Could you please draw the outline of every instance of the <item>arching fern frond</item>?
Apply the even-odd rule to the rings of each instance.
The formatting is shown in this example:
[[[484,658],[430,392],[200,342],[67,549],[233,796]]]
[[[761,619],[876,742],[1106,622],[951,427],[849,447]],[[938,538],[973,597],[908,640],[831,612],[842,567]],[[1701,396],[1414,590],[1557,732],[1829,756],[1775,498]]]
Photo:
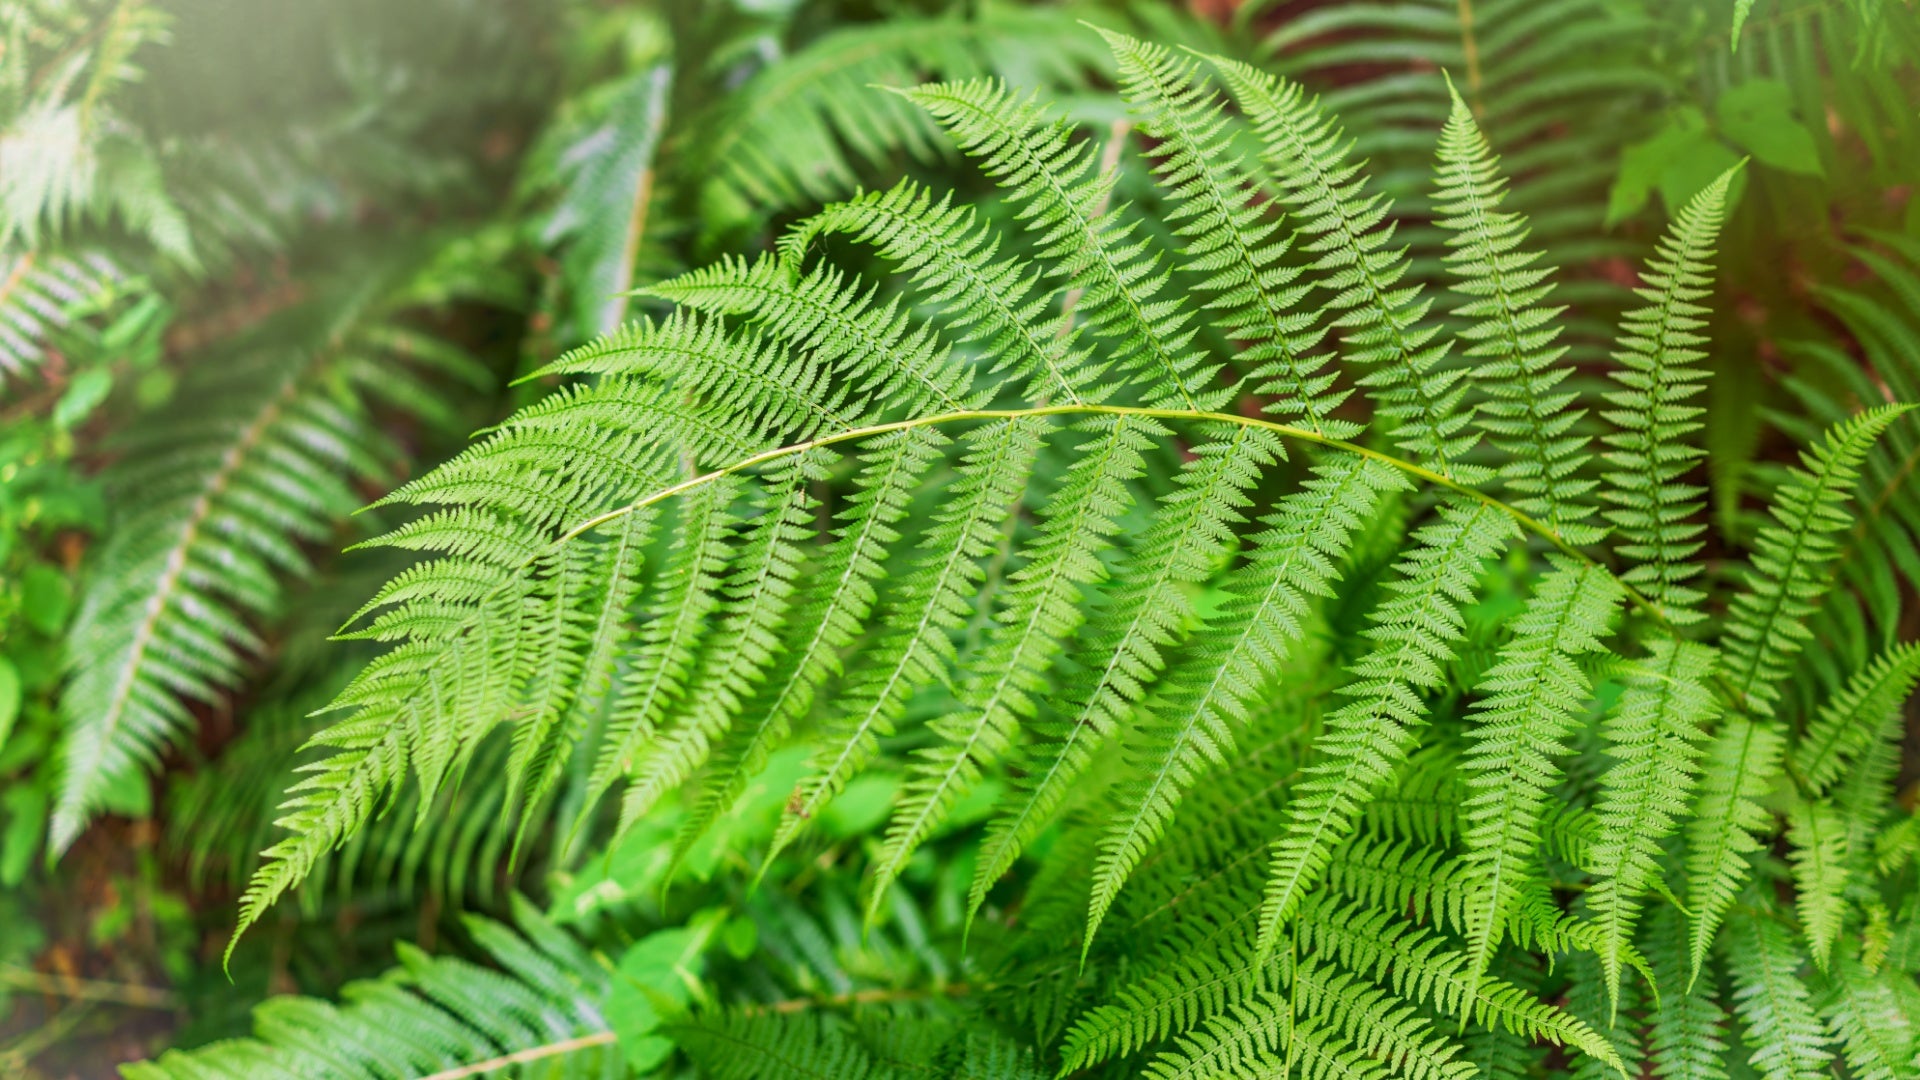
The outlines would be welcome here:
[[[1751,857],[1771,842],[1786,727],[1767,710],[1831,563],[1841,497],[1889,409],[1844,424],[1778,492],[1778,527],[1758,533],[1726,626],[1683,627],[1699,582],[1691,426],[1705,273],[1721,188],[1684,215],[1623,335],[1608,475],[1588,462],[1586,389],[1564,370],[1545,270],[1464,99],[1443,136],[1438,194],[1463,308],[1435,317],[1392,217],[1333,120],[1294,85],[1224,60],[1213,68],[1113,35],[1122,91],[1144,137],[1094,137],[997,81],[944,82],[887,99],[924,106],[1004,197],[984,213],[912,183],[850,198],[800,222],[771,253],[688,272],[647,290],[667,311],[566,355],[544,374],[571,380],[382,502],[421,510],[381,541],[425,557],[382,590],[346,633],[388,645],[344,691],[241,910],[244,927],[401,791],[452,792],[490,746],[509,746],[500,797],[527,818],[560,790],[582,832],[617,793],[625,835],[660,849],[652,885],[712,827],[753,813],[769,830],[728,853],[781,874],[798,863],[827,910],[781,948],[830,962],[835,998],[804,1022],[749,1007],[704,1014],[710,1071],[829,1067],[845,1075],[952,1070],[959,1050],[930,1034],[910,1061],[867,1027],[848,957],[862,931],[908,943],[942,991],[927,1013],[971,1016],[932,934],[984,943],[964,975],[991,1028],[1016,1031],[1045,1062],[1058,1035],[1070,1067],[1169,1075],[1467,1075],[1472,1068],[1594,1075],[1712,1058],[1714,981],[1689,985],[1715,949]],[[1866,861],[1893,772],[1866,683],[1803,741],[1846,846],[1827,841],[1798,906],[1837,972],[1862,911],[1874,953],[1891,963],[1895,880]],[[1678,866],[1686,871],[1687,926],[1639,908]],[[1597,480],[1627,543],[1606,550],[1588,503]],[[1658,1040],[1646,1032],[1654,1000],[1691,1002]],[[1217,72],[1250,125],[1237,128],[1204,72]],[[930,882],[940,897],[935,928],[908,898]],[[817,825],[822,858],[796,859],[795,842]],[[1011,1050],[990,1068],[1023,1076],[1031,1065]],[[970,866],[947,855],[984,834]]]
[[[430,283],[388,274],[369,274],[343,294],[285,314],[297,346],[243,343],[226,362],[204,366],[178,396],[180,404],[130,431],[119,446],[120,460],[108,477],[119,521],[97,558],[68,640],[72,676],[60,704],[67,724],[50,844],[57,851],[70,845],[114,784],[128,782],[192,727],[187,702],[208,700],[238,680],[258,642],[255,626],[281,608],[284,578],[308,570],[304,545],[329,540],[359,500],[352,484],[387,472],[386,441],[371,420],[371,405],[384,399],[432,416],[436,399],[419,378],[438,365],[466,378],[480,377],[460,353],[387,323]],[[392,361],[412,353],[419,375]]]
[[[1022,395],[1033,401],[1054,393],[1068,401],[1080,401],[1096,391],[1083,349],[1077,348],[1073,335],[1046,331],[1046,297],[1035,293],[1037,275],[1006,259],[996,257],[994,231],[980,227],[971,208],[951,205],[951,196],[936,202],[931,193],[906,180],[885,193],[869,193],[831,206],[799,224],[781,239],[781,254],[797,274],[814,239],[839,232],[874,245],[883,256],[899,263],[946,313],[959,336],[982,344],[984,361],[995,375],[1006,370],[1027,379]]]

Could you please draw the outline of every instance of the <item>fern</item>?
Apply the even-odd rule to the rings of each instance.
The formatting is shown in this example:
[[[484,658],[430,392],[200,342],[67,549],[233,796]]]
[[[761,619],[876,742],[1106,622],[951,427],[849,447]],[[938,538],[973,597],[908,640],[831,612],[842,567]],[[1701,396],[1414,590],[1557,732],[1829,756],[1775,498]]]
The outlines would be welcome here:
[[[1704,308],[1698,302],[1709,292],[1708,260],[1724,216],[1729,176],[1722,176],[1698,194],[1684,208],[1642,278],[1649,284],[1639,292],[1652,306],[1632,311],[1623,321],[1613,378],[1622,388],[1605,396],[1614,407],[1603,415],[1622,430],[1605,438],[1611,447],[1602,497],[1614,507],[1608,520],[1626,543],[1619,550],[1637,564],[1622,578],[1645,591],[1668,621],[1682,626],[1699,620],[1695,609],[1704,594],[1686,584],[1701,572],[1694,561],[1704,526],[1690,520],[1700,512],[1702,489],[1682,479],[1704,452],[1686,442],[1704,409],[1688,401],[1701,393],[1702,372],[1687,365],[1700,362]]]
[[[1597,817],[1600,840],[1588,864],[1598,880],[1586,899],[1604,937],[1601,958],[1612,1004],[1617,1009],[1622,956],[1633,940],[1642,897],[1661,877],[1662,842],[1686,816],[1688,800],[1698,775],[1704,731],[1717,710],[1707,685],[1716,657],[1704,646],[1667,639],[1655,642],[1641,669],[1630,678],[1604,730],[1613,764],[1603,775]]]
[[[1348,395],[1334,387],[1334,373],[1324,371],[1329,357],[1312,353],[1326,331],[1313,312],[1298,310],[1310,287],[1296,284],[1302,272],[1284,262],[1291,243],[1277,236],[1280,224],[1267,219],[1254,199],[1255,187],[1245,163],[1236,158],[1214,96],[1197,80],[1198,64],[1176,60],[1166,49],[1103,31],[1119,63],[1123,94],[1143,122],[1143,132],[1161,141],[1157,180],[1178,202],[1175,231],[1186,243],[1185,258],[1209,275],[1201,284],[1228,337],[1246,346],[1237,359],[1251,366],[1261,393],[1274,396],[1270,412],[1336,438],[1351,438],[1360,428],[1332,415]]]
[[[111,259],[100,253],[65,255],[36,251],[0,251],[0,373],[18,381],[35,371],[45,358],[49,336],[69,325],[80,309],[99,300],[122,275]]]
[[[407,302],[409,283],[402,278],[389,298],[375,303],[364,285],[307,317],[341,326],[291,352],[253,343],[226,365],[214,367],[182,393],[193,407],[161,415],[126,436],[111,483],[118,492],[120,524],[97,560],[96,582],[82,602],[68,640],[74,672],[61,701],[68,727],[51,842],[57,851],[71,843],[111,787],[136,775],[188,729],[187,700],[205,700],[237,682],[259,639],[247,620],[273,616],[282,605],[282,576],[305,572],[309,563],[300,543],[326,540],[357,501],[350,480],[382,475],[382,440],[371,424],[370,402],[384,399],[432,416],[432,392],[386,359],[401,351],[413,351],[426,371],[438,367],[472,379],[471,363],[449,346],[384,321]],[[376,291],[391,280],[377,277],[367,284]],[[438,287],[422,277],[411,288]]]
[[[1500,926],[1526,889],[1527,872],[1552,783],[1557,777],[1555,758],[1565,753],[1577,713],[1591,691],[1574,658],[1599,650],[1621,593],[1618,585],[1600,569],[1561,562],[1542,578],[1537,591],[1513,626],[1513,639],[1483,679],[1469,750],[1461,765],[1467,776],[1466,861],[1476,879],[1476,911],[1468,918],[1474,977],[1485,971],[1500,940]]]
[[[344,633],[386,646],[341,692],[240,911],[242,931],[404,791],[422,815],[463,783],[487,782],[525,844],[558,798],[582,837],[617,790],[619,839],[603,885],[650,916],[669,902],[625,890],[660,883],[717,827],[751,813],[762,828],[726,854],[762,866],[762,890],[737,901],[778,952],[827,971],[784,1005],[758,976],[731,981],[673,1034],[698,1069],[720,1076],[1032,1075],[1037,1067],[1169,1075],[1712,1074],[1727,1054],[1718,995],[1723,955],[1747,1051],[1782,1076],[1807,1072],[1829,1012],[1842,1042],[1864,1004],[1813,994],[1873,950],[1889,956],[1898,879],[1868,862],[1892,778],[1888,718],[1912,681],[1911,648],[1894,645],[1836,693],[1786,694],[1851,521],[1842,507],[1897,405],[1845,418],[1772,493],[1773,525],[1726,541],[1727,598],[1703,572],[1698,436],[1708,270],[1732,175],[1721,176],[1679,215],[1620,331],[1611,391],[1592,393],[1565,362],[1577,335],[1526,220],[1474,115],[1470,77],[1439,134],[1432,230],[1406,235],[1334,120],[1300,86],[1249,66],[1106,35],[1141,141],[1091,139],[1037,98],[977,77],[874,96],[894,130],[945,131],[1003,197],[981,209],[913,180],[854,195],[801,220],[759,257],[729,257],[646,288],[647,315],[540,370],[561,385],[381,502],[421,510],[374,543],[424,557],[377,593]],[[1809,965],[1747,872],[1773,844],[1783,806]],[[860,933],[924,962],[925,983],[863,990]],[[1437,316],[1424,278],[1435,254],[1461,305]],[[931,941],[943,933],[979,946],[962,968]],[[1685,916],[1645,898],[1684,879]]]
[[[1799,1080],[1823,1074],[1827,1060],[1826,1037],[1804,985],[1794,975],[1800,959],[1784,927],[1761,912],[1742,915],[1730,958],[1736,1010],[1743,1023],[1743,1040],[1753,1049],[1749,1060],[1759,1074],[1772,1080]]]
[[[612,978],[577,941],[545,920],[523,900],[515,901],[517,930],[487,919],[469,918],[466,928],[498,971],[455,958],[431,956],[404,943],[400,948],[401,966],[379,978],[346,985],[341,1005],[300,997],[274,997],[254,1011],[254,1037],[221,1041],[197,1049],[171,1051],[152,1061],[122,1067],[129,1080],[177,1080],[271,1075],[352,1078],[479,1071],[526,1066],[551,1077],[603,1077],[624,1066],[603,1010]]]

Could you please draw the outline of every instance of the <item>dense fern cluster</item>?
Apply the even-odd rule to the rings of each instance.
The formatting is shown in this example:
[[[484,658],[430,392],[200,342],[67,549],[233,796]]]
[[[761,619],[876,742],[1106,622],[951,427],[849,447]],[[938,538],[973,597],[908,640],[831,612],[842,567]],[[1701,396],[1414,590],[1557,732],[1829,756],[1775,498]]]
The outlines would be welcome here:
[[[1731,1030],[1762,1071],[1814,1068],[1836,1052],[1863,1075],[1898,1075],[1915,1048],[1872,1041],[1864,998],[1910,1008],[1911,977],[1889,957],[1888,911],[1911,891],[1909,866],[1865,857],[1885,811],[1892,715],[1915,678],[1905,649],[1869,665],[1805,723],[1783,716],[1784,687],[1830,579],[1862,463],[1903,407],[1872,407],[1834,426],[1776,486],[1772,516],[1721,601],[1701,587],[1697,430],[1704,298],[1732,173],[1695,195],[1654,257],[1619,332],[1612,389],[1591,402],[1569,382],[1544,266],[1463,98],[1440,135],[1434,190],[1457,324],[1441,321],[1335,121],[1298,87],[1255,69],[1108,35],[1173,227],[1165,248],[1113,194],[1114,171],[1041,103],[987,80],[906,91],[1003,190],[1022,242],[912,184],[852,199],[798,225],[776,255],[723,261],[647,289],[676,308],[570,353],[543,373],[589,376],[522,410],[453,460],[384,500],[426,509],[379,542],[430,555],[376,594],[347,635],[391,644],[335,700],[339,712],[242,907],[243,930],[409,781],[426,807],[498,725],[512,728],[503,788],[524,814],[544,801],[583,739],[594,764],[587,803],[619,787],[621,827],[633,830],[685,786],[667,874],[791,743],[811,746],[769,850],[805,842],[811,821],[903,741],[898,794],[867,865],[865,923],[884,923],[901,876],[965,802],[990,799],[964,918],[993,927],[1008,981],[1052,977],[1054,1001],[982,1006],[1040,1014],[1037,1051],[1072,1068],[1137,1054],[1151,1076],[1254,1075],[1285,1061],[1307,1074],[1458,1075],[1547,1046],[1610,1070],[1720,1058]],[[849,1075],[883,1074],[868,1050],[832,1028],[755,1021],[751,1010],[683,1043],[698,1061],[713,1039]],[[914,286],[912,304],[815,254],[832,233],[871,246]],[[1044,837],[1051,855],[1011,923],[999,882]],[[1246,119],[1261,158],[1236,154],[1214,78]],[[1544,995],[1545,961],[1563,955],[1574,980],[1565,1006]],[[1786,844],[1793,902],[1766,886],[1774,843]],[[1289,684],[1305,656],[1327,669],[1321,693]],[[1202,318],[1225,326],[1232,350],[1215,354],[1195,332]],[[1342,606],[1354,579],[1371,576],[1370,611]],[[1490,579],[1513,590],[1505,617],[1488,620]],[[719,1075],[775,1075],[729,1053]]]
[[[143,1051],[135,1077],[1234,1077],[1906,1077],[1920,1071],[1920,874],[1907,715],[1920,670],[1908,606],[1920,575],[1911,402],[1920,401],[1919,121],[1920,21],[1900,3],[1621,5],[1590,0],[1202,5],[696,0],[266,4],[255,21],[203,0],[39,0],[0,13],[0,921],[0,1072],[86,1074]],[[136,1009],[172,1012],[171,1032],[120,1023]]]

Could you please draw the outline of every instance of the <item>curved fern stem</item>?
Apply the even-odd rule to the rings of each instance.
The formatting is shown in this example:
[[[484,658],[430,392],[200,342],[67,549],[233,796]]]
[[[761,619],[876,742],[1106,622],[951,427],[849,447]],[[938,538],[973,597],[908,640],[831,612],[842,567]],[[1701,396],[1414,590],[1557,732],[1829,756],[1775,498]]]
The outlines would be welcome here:
[[[1587,565],[1600,566],[1596,560],[1565,540],[1551,526],[1478,487],[1388,453],[1289,424],[1231,413],[1089,403],[1036,406],[1031,408],[962,410],[864,426],[748,455],[732,463],[660,489],[632,503],[599,514],[560,534],[552,543],[560,545],[623,516],[685,493],[726,476],[734,475],[813,449],[921,426],[1057,416],[1098,415],[1134,416],[1159,420],[1190,421],[1260,427],[1287,438],[1342,451],[1377,461],[1419,480],[1463,496],[1506,515],[1521,528],[1542,538],[1558,551]],[[1663,628],[1672,629],[1658,606],[1631,585],[1621,582],[1628,601]]]

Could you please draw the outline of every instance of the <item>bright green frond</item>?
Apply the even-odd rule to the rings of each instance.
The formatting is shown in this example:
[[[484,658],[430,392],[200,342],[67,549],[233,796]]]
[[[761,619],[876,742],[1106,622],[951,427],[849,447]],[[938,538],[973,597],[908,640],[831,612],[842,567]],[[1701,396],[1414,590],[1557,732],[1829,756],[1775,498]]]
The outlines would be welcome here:
[[[833,268],[796,274],[783,260],[769,257],[750,262],[731,259],[650,288],[651,293],[699,311],[747,317],[789,343],[804,344],[831,368],[849,394],[917,414],[933,411],[953,411],[979,405],[979,392],[970,388],[971,372],[952,361],[947,350],[927,328],[911,320],[896,301],[876,306],[873,288],[862,289]]]
[[[1805,983],[1797,976],[1804,960],[1785,927],[1761,911],[1744,912],[1733,922],[1728,964],[1732,979],[1734,1009],[1742,1023],[1742,1040],[1750,1050],[1749,1062],[1764,1080],[1810,1080],[1829,1075],[1827,1035],[1811,1004]]]
[[[1622,595],[1620,587],[1606,571],[1556,558],[1512,628],[1512,638],[1480,682],[1462,768],[1467,777],[1465,844],[1478,898],[1469,920],[1472,973],[1476,978],[1487,969],[1501,940],[1503,925],[1533,876],[1540,825],[1576,724],[1591,695],[1591,687],[1575,658],[1600,650]]]
[[[1511,522],[1482,504],[1445,503],[1436,522],[1417,533],[1414,547],[1401,561],[1391,595],[1374,615],[1371,636],[1378,644],[1352,667],[1352,679],[1341,692],[1351,701],[1327,717],[1282,834],[1274,844],[1272,872],[1262,909],[1260,939],[1262,952],[1274,948],[1290,915],[1324,870],[1332,847],[1347,837],[1362,807],[1395,773],[1408,756],[1427,711],[1419,691],[1439,684],[1463,627],[1460,607],[1472,602],[1484,563],[1513,538]]]
[[[709,776],[682,826],[681,852],[699,837],[715,817],[727,810],[787,736],[794,723],[810,710],[822,682],[841,671],[841,653],[859,633],[876,599],[874,584],[887,546],[900,537],[897,528],[913,490],[937,456],[945,437],[927,429],[909,429],[877,438],[863,450],[863,466],[839,520],[836,541],[809,570],[776,657],[759,690],[714,755]],[[711,647],[727,650],[731,645],[722,639]]]
[[[1264,163],[1278,174],[1282,202],[1298,218],[1302,252],[1315,257],[1309,268],[1320,288],[1330,294],[1324,301],[1350,361],[1369,371],[1361,380],[1404,449],[1444,476],[1474,479],[1479,471],[1460,462],[1475,443],[1463,369],[1443,364],[1452,341],[1424,319],[1431,304],[1417,284],[1403,282],[1411,263],[1404,248],[1391,249],[1396,224],[1386,221],[1391,207],[1384,194],[1369,194],[1361,166],[1348,160],[1350,147],[1340,129],[1301,88],[1244,64],[1213,57],[1265,146]]]
[[[1638,295],[1651,305],[1630,311],[1623,319],[1613,359],[1621,366],[1610,374],[1621,388],[1604,396],[1612,408],[1601,413],[1617,430],[1604,439],[1613,450],[1604,455],[1608,468],[1601,493],[1608,521],[1624,542],[1618,551],[1634,563],[1622,578],[1654,600],[1667,620],[1679,626],[1697,621],[1702,592],[1687,583],[1699,575],[1701,487],[1685,479],[1705,453],[1691,442],[1705,408],[1693,401],[1703,390],[1706,371],[1692,366],[1704,360],[1705,299],[1712,289],[1710,259],[1723,221],[1731,172],[1715,180],[1687,203],[1643,273]]]
[[[929,112],[1007,193],[1036,243],[1038,259],[1065,279],[1060,283],[1080,293],[1078,314],[1091,334],[1108,342],[1108,367],[1148,404],[1202,410],[1218,408],[1228,393],[1214,386],[1219,367],[1195,346],[1191,316],[1176,296],[1165,291],[1169,271],[1135,222],[1127,222],[1107,204],[1115,178],[1101,170],[1093,147],[1072,142],[1072,130],[1041,106],[992,80],[924,86],[904,93]]]
[[[1805,624],[1825,594],[1837,548],[1835,536],[1850,527],[1854,519],[1844,506],[1852,497],[1861,462],[1882,431],[1907,410],[1905,405],[1880,405],[1831,430],[1825,440],[1802,458],[1806,470],[1795,469],[1775,495],[1771,512],[1776,522],[1763,527],[1756,538],[1745,589],[1735,594],[1727,617],[1724,671],[1740,704],[1757,716],[1772,716],[1790,663],[1811,636]]]
[[[1456,93],[1439,143],[1434,202],[1451,251],[1445,258],[1456,292],[1468,298],[1453,314],[1471,323],[1463,333],[1463,358],[1473,362],[1475,383],[1486,395],[1474,418],[1506,460],[1498,470],[1515,506],[1546,522],[1559,537],[1574,545],[1593,543],[1604,533],[1588,521],[1594,511],[1586,501],[1596,482],[1581,475],[1590,457],[1587,438],[1577,428],[1586,410],[1570,407],[1579,395],[1561,386],[1573,368],[1560,362],[1568,347],[1558,344],[1562,307],[1546,305],[1553,267],[1539,265],[1540,252],[1522,250],[1530,229],[1522,214],[1501,210],[1508,184],[1470,110]]]
[[[1597,878],[1586,900],[1602,935],[1601,959],[1610,994],[1617,995],[1624,951],[1631,946],[1644,894],[1660,880],[1662,843],[1685,817],[1697,777],[1706,728],[1718,711],[1708,686],[1716,655],[1705,646],[1662,637],[1627,676],[1621,697],[1601,729],[1613,763],[1601,777],[1597,814],[1599,835],[1587,866]]]

